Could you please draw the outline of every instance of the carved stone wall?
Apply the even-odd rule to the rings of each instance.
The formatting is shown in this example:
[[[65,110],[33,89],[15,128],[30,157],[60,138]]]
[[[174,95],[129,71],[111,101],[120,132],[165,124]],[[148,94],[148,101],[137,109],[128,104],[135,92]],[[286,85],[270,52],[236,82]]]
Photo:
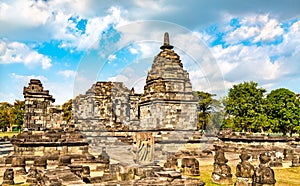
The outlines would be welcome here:
[[[97,82],[87,91],[85,95],[81,95],[76,98],[73,103],[73,110],[77,126],[83,131],[104,130],[109,130],[110,128],[114,128],[118,125],[127,126],[130,120],[130,111],[129,96],[130,92],[128,88],[125,87],[123,83],[119,82]]]
[[[51,116],[50,118],[49,115],[47,108],[56,100],[50,95],[48,90],[44,90],[44,89],[40,80],[36,79],[31,79],[28,87],[24,87],[23,92],[23,93],[25,100],[25,105],[24,118],[23,127],[38,130],[45,128],[51,120]]]

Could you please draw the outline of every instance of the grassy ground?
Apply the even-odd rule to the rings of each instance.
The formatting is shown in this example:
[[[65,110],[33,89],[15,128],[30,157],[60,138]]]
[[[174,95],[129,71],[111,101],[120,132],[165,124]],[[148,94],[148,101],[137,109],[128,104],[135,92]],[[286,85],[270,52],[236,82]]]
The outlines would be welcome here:
[[[13,137],[11,136],[16,135],[19,133],[17,132],[0,132],[0,137],[8,136],[9,137]]]
[[[275,173],[275,178],[277,182],[276,181],[276,186],[300,186],[300,167],[295,167],[293,168],[273,168]],[[200,177],[206,184],[206,186],[218,186],[218,184],[213,183],[211,179],[212,172],[213,170],[213,166],[211,165],[202,165],[204,166],[200,166]],[[231,167],[232,169],[233,178],[233,182],[234,184],[236,179],[235,174],[235,168]]]
[[[299,186],[300,184],[300,167],[296,167],[292,168],[274,168],[275,176],[277,181],[276,186]]]

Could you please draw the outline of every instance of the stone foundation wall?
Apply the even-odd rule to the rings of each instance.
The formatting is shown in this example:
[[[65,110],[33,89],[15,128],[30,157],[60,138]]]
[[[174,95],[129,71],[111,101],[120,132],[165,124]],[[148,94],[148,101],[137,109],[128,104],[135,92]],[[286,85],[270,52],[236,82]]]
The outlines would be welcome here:
[[[226,141],[220,142],[220,143],[223,147],[225,151],[230,152],[241,153],[244,149],[251,153],[254,158],[258,158],[259,154],[263,152],[270,152],[277,153],[278,156],[282,156],[283,157],[285,153],[284,151],[290,152],[293,154],[300,154],[300,142],[298,141],[279,142],[273,141],[275,142],[259,141],[246,142]]]
[[[143,130],[155,130],[164,129],[185,130],[195,130],[197,126],[196,126],[198,118],[196,110],[197,110],[197,103],[193,102],[180,102],[154,101],[150,102],[140,105],[140,128]]]
[[[49,157],[53,156],[62,155],[66,155],[66,154],[70,155],[74,154],[75,155],[84,154],[88,153],[88,145],[83,146],[79,146],[61,145],[63,146],[59,146],[49,147],[45,146],[31,147],[33,146],[23,147],[17,146],[13,149],[16,151],[15,155],[24,157],[31,158],[39,156],[49,156]]]

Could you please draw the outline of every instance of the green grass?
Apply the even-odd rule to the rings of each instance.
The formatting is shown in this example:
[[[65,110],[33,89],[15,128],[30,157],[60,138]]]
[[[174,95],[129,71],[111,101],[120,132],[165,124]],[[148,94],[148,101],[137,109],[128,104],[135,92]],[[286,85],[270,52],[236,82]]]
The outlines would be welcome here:
[[[7,136],[11,138],[13,135],[18,135],[18,132],[0,132],[0,137],[2,137]]]
[[[205,186],[218,186],[220,185],[212,182],[212,178],[213,166],[211,165],[202,165],[204,166],[200,166],[200,176],[201,180],[205,182]],[[233,179],[233,184],[235,181],[235,179]]]
[[[295,167],[291,168],[278,168],[274,169],[276,181],[276,186],[299,186],[300,184],[300,167]]]

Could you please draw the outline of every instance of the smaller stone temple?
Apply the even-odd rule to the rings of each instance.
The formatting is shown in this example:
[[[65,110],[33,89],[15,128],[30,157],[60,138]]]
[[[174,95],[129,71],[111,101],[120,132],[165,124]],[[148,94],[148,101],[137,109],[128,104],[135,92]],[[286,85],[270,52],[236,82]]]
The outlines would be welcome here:
[[[44,89],[40,80],[36,79],[31,79],[29,83],[28,87],[24,87],[23,92],[23,93],[25,100],[25,111],[24,115],[23,128],[26,128],[38,130],[44,129],[50,121],[50,117],[48,117],[48,109],[49,107],[55,100],[52,95],[50,95],[48,90],[44,90]]]

